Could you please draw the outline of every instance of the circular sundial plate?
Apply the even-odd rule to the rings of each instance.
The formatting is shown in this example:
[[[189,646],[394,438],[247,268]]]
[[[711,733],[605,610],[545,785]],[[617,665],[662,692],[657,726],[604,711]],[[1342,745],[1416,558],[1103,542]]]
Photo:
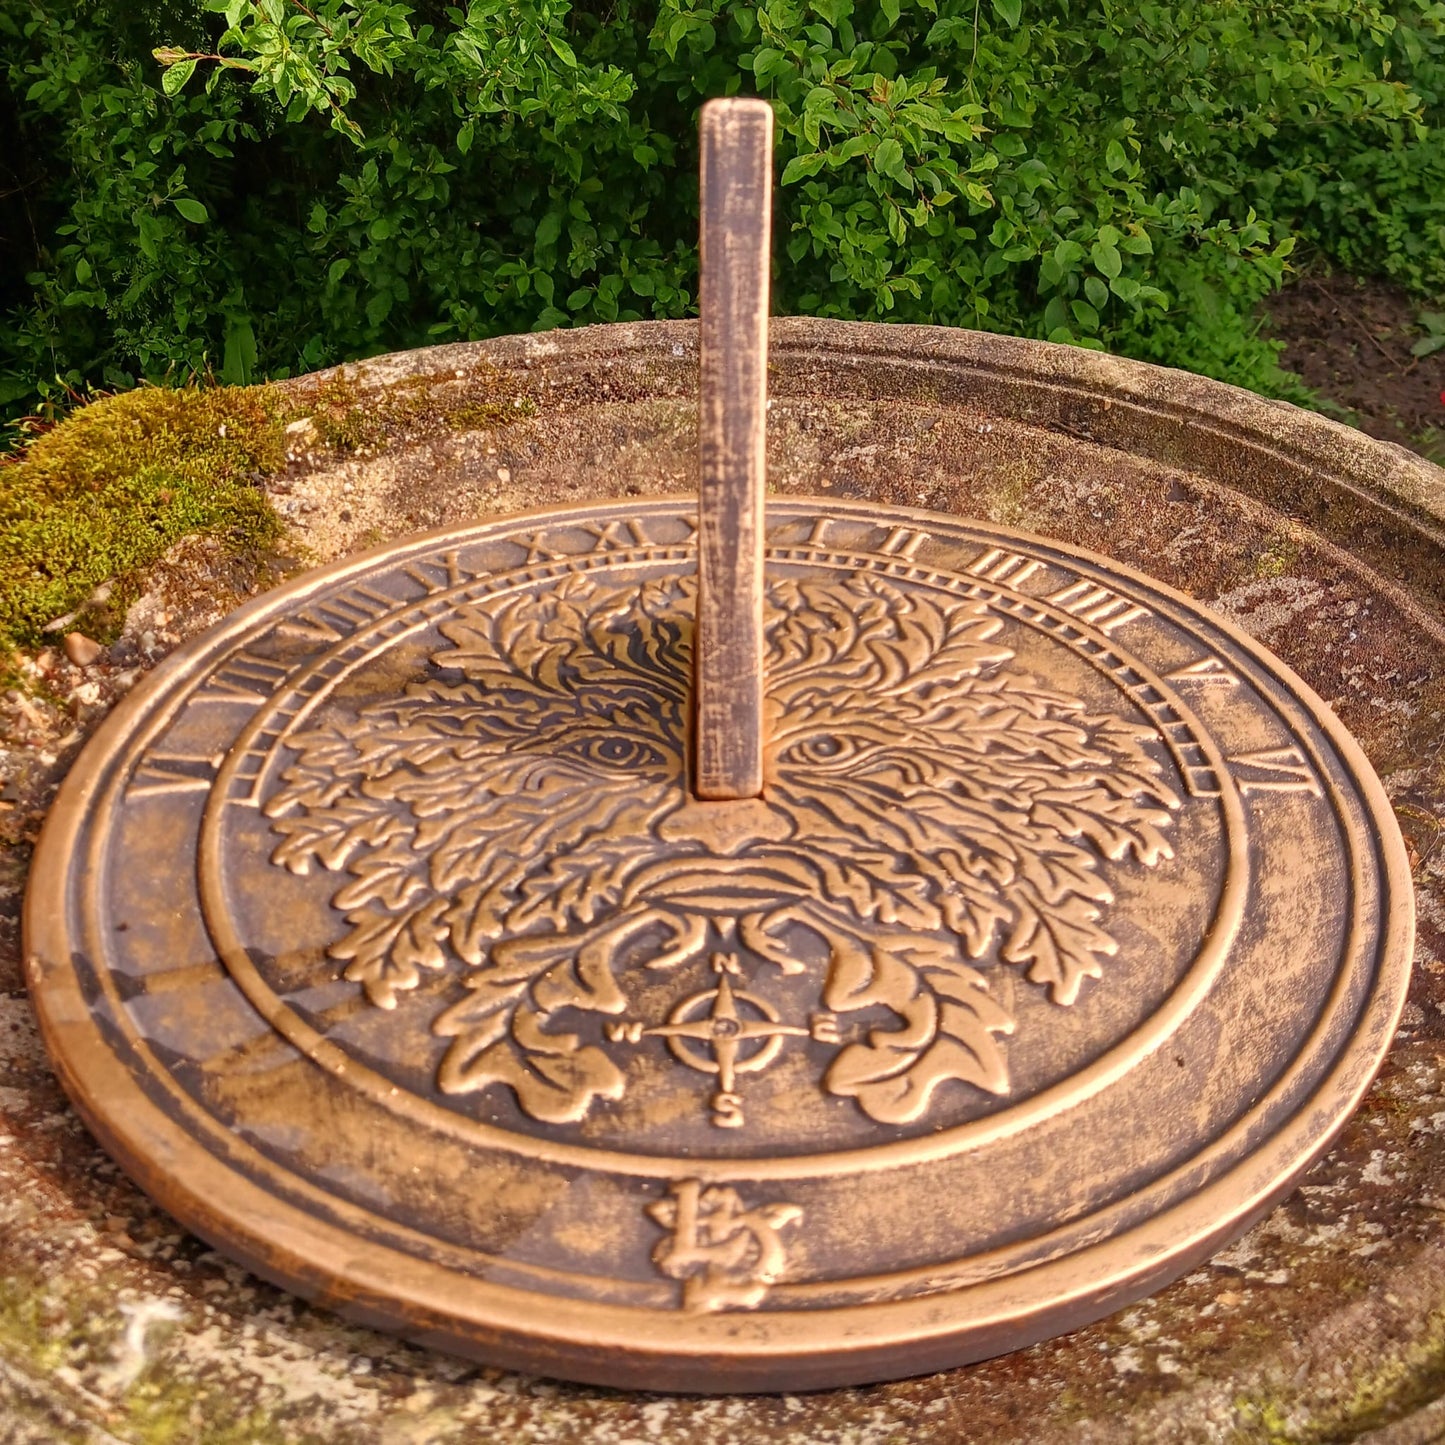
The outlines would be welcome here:
[[[768,783],[760,801],[697,805],[685,788],[695,543],[690,509],[665,500],[555,510],[406,541],[297,580],[176,654],[120,707],[74,769],[46,826],[27,899],[27,968],[46,1039],[73,1099],[113,1155],[178,1219],[267,1276],[363,1318],[495,1362],[602,1383],[705,1390],[818,1387],[921,1372],[1012,1349],[1101,1315],[1185,1271],[1266,1209],[1327,1145],[1377,1070],[1404,1002],[1413,925],[1406,857],[1389,806],[1363,755],[1321,702],[1275,658],[1193,602],[1137,573],[1049,541],[936,515],[833,502],[773,502],[767,515]]]

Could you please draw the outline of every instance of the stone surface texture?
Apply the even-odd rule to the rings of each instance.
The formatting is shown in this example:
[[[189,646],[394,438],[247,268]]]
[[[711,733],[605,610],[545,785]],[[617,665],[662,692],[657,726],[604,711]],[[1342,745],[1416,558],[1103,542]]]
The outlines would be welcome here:
[[[954,331],[777,320],[770,353],[769,486],[775,493],[860,498],[982,517],[1104,553],[1198,597],[1260,639],[1299,671],[1360,740],[1390,792],[1411,849],[1421,925],[1412,993],[1396,1043],[1364,1106],[1296,1192],[1245,1237],[1169,1289],[1097,1325],[1011,1356],[942,1375],[805,1396],[671,1397],[581,1388],[489,1370],[373,1333],[261,1283],[178,1229],[108,1162],[70,1110],[47,1064],[21,980],[18,914],[35,817],[108,706],[146,667],[275,576],[197,543],[176,549],[108,652],[84,667],[45,653],[21,665],[71,698],[63,728],[28,694],[8,694],[0,785],[0,1442],[325,1442],[329,1445],[448,1445],[469,1441],[867,1445],[901,1442],[1422,1442],[1444,1438],[1445,1211],[1445,471],[1331,421],[1194,377],[1068,348]],[[394,537],[484,516],[589,498],[683,492],[695,488],[697,327],[654,322],[431,349],[286,383],[298,398],[345,387],[363,421],[343,447],[293,423],[290,466],[270,483],[296,567],[330,560]],[[406,397],[441,392],[452,426],[408,429]]]

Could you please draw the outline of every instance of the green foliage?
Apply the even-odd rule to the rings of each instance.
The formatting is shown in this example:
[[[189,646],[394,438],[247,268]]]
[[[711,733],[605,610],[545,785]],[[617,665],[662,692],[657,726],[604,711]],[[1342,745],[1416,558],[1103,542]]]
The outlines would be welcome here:
[[[75,609],[99,584],[112,583],[112,614],[119,617],[139,587],[144,572],[180,537],[196,534],[217,536],[238,549],[265,545],[279,536],[279,523],[257,482],[284,463],[284,413],[271,388],[189,387],[173,389],[147,387],[92,402],[34,440],[0,468],[0,642],[36,642],[46,623]]]
[[[0,0],[0,48],[9,108],[0,118],[0,153],[15,157],[0,233],[0,400],[13,415],[65,387],[212,371],[239,383],[393,348],[529,329],[690,313],[695,290],[696,108],[707,96],[748,91],[771,98],[778,118],[777,310],[985,327],[1163,359],[1268,390],[1283,383],[1249,316],[1301,239],[1351,270],[1393,275],[1425,297],[1445,293],[1445,4],[1440,0],[764,0],[587,0],[201,0]]]
[[[1425,335],[1413,343],[1411,350],[1415,357],[1424,357],[1445,349],[1445,314],[1435,312],[1425,311],[1419,315],[1418,322]]]

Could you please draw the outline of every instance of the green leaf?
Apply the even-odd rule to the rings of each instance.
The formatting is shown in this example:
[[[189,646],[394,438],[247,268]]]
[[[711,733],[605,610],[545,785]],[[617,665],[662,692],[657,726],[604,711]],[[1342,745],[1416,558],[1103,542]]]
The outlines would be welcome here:
[[[993,8],[996,14],[1011,28],[1016,28],[1021,21],[1022,0],[993,0]]]
[[[569,69],[578,69],[578,62],[576,56],[571,46],[564,40],[554,34],[549,34],[547,38],[550,48]]]
[[[1120,276],[1110,280],[1110,290],[1123,301],[1132,301],[1138,297],[1140,290],[1140,283],[1135,280]]]
[[[204,224],[210,219],[206,206],[192,198],[174,198],[172,204],[181,216],[186,220],[196,224]]]
[[[225,334],[221,380],[230,385],[245,385],[250,383],[257,358],[257,348],[254,330],[248,317],[228,319]]]
[[[475,130],[474,122],[469,119],[459,128],[456,138],[456,145],[459,152],[464,155],[469,152],[474,138]]]
[[[1095,266],[1102,275],[1111,279],[1119,276],[1122,269],[1122,259],[1116,246],[1102,241],[1096,241],[1091,248],[1091,256]]]
[[[555,243],[561,234],[562,226],[562,215],[556,211],[549,211],[538,221],[533,241],[538,248],[549,247]]]
[[[874,169],[912,189],[913,183],[904,163],[902,148],[898,141],[889,138],[880,142],[873,156]]]
[[[195,70],[197,62],[193,59],[184,59],[171,64],[163,73],[161,79],[162,91],[169,96],[174,96],[180,92]]]
[[[385,216],[379,216],[372,221],[368,229],[368,237],[375,242],[383,242],[389,239],[393,233],[393,225],[391,219]]]
[[[827,157],[820,152],[796,157],[789,161],[783,171],[780,184],[786,185],[817,174],[825,163]]]
[[[1085,293],[1092,305],[1101,309],[1107,302],[1109,292],[1107,286],[1098,276],[1089,275],[1084,278],[1084,287]]]
[[[1128,159],[1124,148],[1117,139],[1109,140],[1104,157],[1109,170],[1116,172],[1125,170],[1128,165]]]
[[[157,218],[150,214],[142,212],[137,221],[137,242],[143,255],[152,260],[158,259],[157,241],[163,230]]]
[[[781,69],[785,68],[787,63],[786,58],[780,50],[769,47],[762,47],[754,54],[751,61],[751,67],[759,84],[765,83],[769,74],[774,68]]]

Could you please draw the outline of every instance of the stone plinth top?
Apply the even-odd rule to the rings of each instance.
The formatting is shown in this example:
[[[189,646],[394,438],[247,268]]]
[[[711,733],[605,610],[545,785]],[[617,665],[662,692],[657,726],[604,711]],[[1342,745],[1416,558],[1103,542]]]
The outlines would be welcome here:
[[[1407,453],[1310,414],[1183,374],[1065,348],[947,330],[776,320],[769,361],[769,486],[776,494],[829,496],[971,516],[1109,555],[1192,595],[1281,655],[1356,735],[1384,781],[1412,849],[1421,925],[1412,998],[1383,1074],[1328,1156],[1246,1237],[1164,1292],[1077,1334],[963,1370],[868,1389],[713,1400],[614,1393],[510,1376],[397,1342],[263,1285],[180,1231],[108,1162],[69,1110],[40,1050],[10,927],[0,933],[0,1044],[7,1065],[0,1100],[0,1260],[7,1283],[0,1305],[0,1392],[20,1440],[632,1441],[637,1440],[1121,1440],[1430,1438],[1445,1287],[1438,1176],[1445,1145],[1441,823],[1445,782],[1436,759],[1445,703],[1444,474]],[[692,324],[657,322],[398,354],[285,385],[310,418],[292,422],[290,466],[265,482],[297,556],[319,564],[402,534],[555,503],[684,492],[695,488],[697,332]],[[227,600],[213,573],[197,576],[180,556],[133,615],[162,651],[208,624]],[[13,918],[26,862],[19,843],[4,856],[4,907]],[[55,782],[80,739],[38,766]]]

